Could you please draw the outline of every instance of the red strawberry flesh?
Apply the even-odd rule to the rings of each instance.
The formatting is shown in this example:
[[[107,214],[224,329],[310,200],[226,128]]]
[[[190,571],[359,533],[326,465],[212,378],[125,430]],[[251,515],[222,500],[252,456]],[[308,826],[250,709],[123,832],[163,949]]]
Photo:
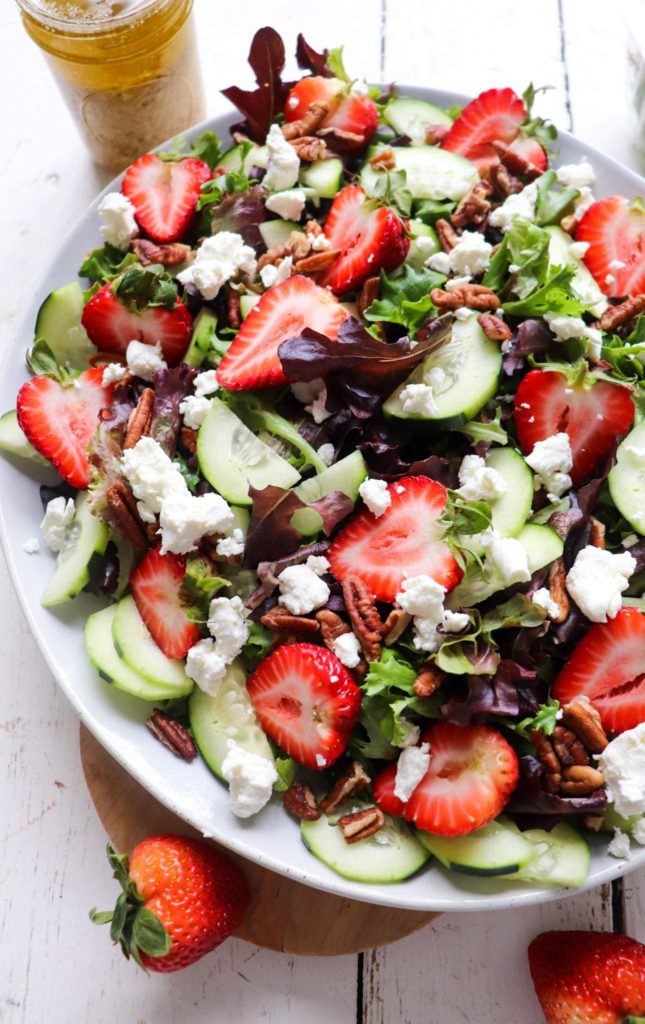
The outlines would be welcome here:
[[[107,283],[87,302],[83,310],[81,320],[90,338],[100,351],[121,354],[125,354],[130,341],[137,340],[150,345],[160,344],[164,358],[171,366],[180,362],[189,344],[192,328],[192,317],[186,306],[178,301],[173,308],[150,306],[139,311],[130,310],[113,292],[111,284]]]
[[[159,548],[149,550],[132,574],[130,583],[133,599],[142,618],[156,643],[167,657],[173,659],[185,657],[189,649],[200,640],[200,628],[188,619],[180,600],[180,587],[185,575],[186,558],[170,553],[162,555]]]
[[[321,123],[320,129],[334,128],[355,137],[341,137],[343,152],[357,152],[368,143],[378,126],[378,110],[374,102],[368,96],[347,94],[347,84],[338,79],[319,76],[307,76],[295,84],[288,95],[285,107],[285,119],[287,123],[303,118],[307,114],[311,103],[326,104],[330,110]],[[333,150],[335,140],[333,134],[329,138],[330,146]]]
[[[486,90],[465,106],[442,141],[442,148],[461,155],[475,162],[482,171],[493,163],[499,162],[498,156],[492,144],[497,140],[509,144],[518,136],[522,124],[528,115],[523,102],[510,88]]]
[[[645,290],[645,208],[641,200],[630,201],[622,196],[610,196],[597,201],[589,207],[581,219],[576,232],[576,241],[589,243],[589,247],[583,258],[604,294],[613,297],[642,294]]]
[[[154,154],[146,154],[136,161],[126,170],[122,184],[122,191],[134,206],[136,219],[143,231],[154,241],[164,243],[180,240],[190,227],[194,219],[201,186],[213,177],[213,173],[205,162],[191,157],[175,161],[165,161]]]

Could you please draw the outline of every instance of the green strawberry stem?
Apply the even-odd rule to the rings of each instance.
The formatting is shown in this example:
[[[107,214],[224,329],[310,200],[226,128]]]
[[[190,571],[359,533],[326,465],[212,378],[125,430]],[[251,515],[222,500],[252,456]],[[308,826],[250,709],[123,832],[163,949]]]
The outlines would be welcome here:
[[[113,911],[98,911],[95,907],[89,912],[90,920],[96,924],[110,923],[110,935],[113,942],[119,944],[126,959],[132,957],[139,966],[143,967],[140,953],[144,953],[151,957],[163,956],[171,949],[172,941],[165,927],[158,917],[144,906],[144,901],[129,876],[129,861],[127,855],[117,853],[109,843],[107,849],[108,860],[113,870],[113,876],[120,884],[123,890],[118,897]]]

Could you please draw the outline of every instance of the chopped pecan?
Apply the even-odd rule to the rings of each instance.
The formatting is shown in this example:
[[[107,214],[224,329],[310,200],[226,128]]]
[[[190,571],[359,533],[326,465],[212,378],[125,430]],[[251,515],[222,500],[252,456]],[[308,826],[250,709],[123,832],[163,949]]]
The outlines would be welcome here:
[[[174,754],[190,763],[197,755],[197,749],[194,741],[188,730],[180,722],[155,709],[146,722],[146,725],[156,739]]]
[[[446,676],[445,672],[440,669],[430,661],[423,665],[412,686],[413,694],[418,697],[429,697],[441,686]]]
[[[293,231],[290,235],[287,243],[290,251],[289,253],[296,261],[301,259],[308,255],[311,251],[311,243],[305,234],[299,231]]]
[[[321,811],[318,805],[314,794],[310,787],[304,782],[296,780],[287,791],[283,794],[283,802],[286,809],[298,819],[311,821],[320,819]]]
[[[342,251],[338,249],[330,249],[317,252],[298,260],[295,264],[293,269],[296,273],[309,274],[319,273],[328,268],[336,259]]]
[[[327,149],[324,139],[313,136],[306,136],[290,140],[290,144],[295,150],[298,156],[301,161],[310,163],[324,159],[330,155]]]
[[[619,328],[633,320],[639,315],[645,311],[645,293],[630,298],[616,306],[609,306],[602,315],[597,325],[602,330],[608,333],[613,333]]]
[[[561,725],[557,725],[554,730],[552,737],[552,742],[554,750],[562,768],[568,767],[574,765],[585,765],[589,764],[589,757],[584,746],[578,737],[571,730]]]
[[[508,325],[498,317],[488,313],[483,313],[478,315],[477,320],[480,326],[488,338],[493,341],[506,341],[512,339],[512,332]]]
[[[450,222],[440,217],[435,223],[435,229],[443,251],[449,253],[457,244],[459,240],[459,236]]]
[[[373,169],[377,171],[392,170],[396,168],[396,157],[394,151],[390,148],[378,152],[368,160]]]
[[[312,638],[319,632],[319,623],[314,619],[294,615],[281,605],[277,605],[260,618],[261,623],[267,628],[279,634],[281,642],[291,642],[295,639],[300,640]]]
[[[601,754],[608,744],[608,739],[598,712],[588,700],[578,698],[563,707],[562,723],[580,739],[586,749],[592,754]]]
[[[359,577],[352,575],[347,575],[342,583],[343,596],[349,617],[354,631],[359,640],[364,656],[368,662],[379,660],[382,644],[381,637],[382,623],[376,607],[376,602],[375,598],[366,585]]]
[[[493,142],[493,146],[500,158],[501,163],[505,166],[512,175],[516,175],[527,178],[532,181],[543,173],[539,168],[520,153],[511,149],[508,145],[500,140]]]
[[[137,405],[132,412],[128,420],[127,428],[123,446],[124,450],[133,448],[143,436],[147,434],[149,427],[150,419],[155,397],[154,389],[148,387],[142,391]]]
[[[492,290],[482,285],[474,284],[464,284],[449,291],[436,288],[431,291],[430,296],[433,303],[442,313],[464,307],[479,311],[496,310],[500,305],[500,299]]]
[[[602,549],[605,549],[605,535],[606,529],[604,524],[594,517],[591,517],[590,544],[595,547]]]
[[[282,130],[283,135],[286,140],[291,141],[300,138],[314,135],[317,130],[320,126],[329,112],[329,103],[315,101],[309,104],[307,111],[303,117],[283,125]]]
[[[435,145],[443,141],[449,129],[449,126],[441,124],[431,124],[426,127],[425,140],[425,145]]]
[[[552,564],[549,570],[548,580],[550,597],[557,606],[559,610],[557,615],[553,619],[554,622],[561,623],[567,619],[570,609],[570,603],[566,587],[566,569],[563,557],[559,557]]]
[[[400,638],[407,628],[412,620],[412,616],[400,608],[395,607],[390,612],[382,627],[382,634],[383,640],[386,646],[390,646]]]
[[[367,278],[363,284],[357,296],[357,308],[359,316],[363,316],[367,308],[378,298],[380,286],[380,277],[376,275]]]
[[[229,327],[235,330],[239,329],[242,322],[240,304],[240,295],[238,290],[231,287],[228,289],[227,298],[227,318]]]
[[[106,366],[112,363],[117,363],[122,366],[126,365],[125,355],[120,355],[98,351],[88,355],[88,361],[91,366]],[[132,375],[128,373],[123,377],[119,383],[127,383]]]
[[[345,815],[338,819],[338,824],[342,831],[346,842],[351,844],[367,838],[380,830],[384,824],[385,820],[384,814],[379,807],[373,806]]]
[[[122,481],[117,481],[108,488],[106,500],[109,520],[126,540],[137,550],[146,550],[148,546],[148,536],[137,511],[136,502],[128,486]]]
[[[585,796],[604,786],[605,780],[603,773],[597,769],[587,765],[574,765],[564,769],[562,773],[562,780],[559,787],[559,793],[565,796]]]
[[[318,129],[318,136],[326,140],[329,140],[334,150],[341,153],[348,151],[351,152],[355,151],[356,146],[360,146],[364,144],[364,137],[360,134],[333,126],[328,126]]]
[[[197,449],[197,433],[194,429],[183,425],[180,430],[180,440],[184,448],[192,454],[195,454]]]
[[[550,740],[543,731],[536,729],[531,731],[530,736],[539,760],[545,768],[544,789],[550,793],[557,793],[562,780],[562,775],[560,763]]]
[[[323,640],[329,649],[333,649],[334,642],[342,635],[352,632],[350,627],[339,615],[332,611],[327,609],[322,609],[316,613],[316,619],[320,626],[321,635]]]
[[[491,167],[489,171],[489,178],[497,195],[505,198],[512,194],[520,192],[524,187],[523,183],[511,173],[504,164],[500,163]]]
[[[332,814],[340,804],[354,796],[358,792],[369,786],[371,781],[360,762],[354,760],[348,770],[337,781],[330,792],[321,802],[321,808],[328,814]]]
[[[195,254],[189,245],[177,242],[159,245],[146,239],[133,239],[132,248],[138,257],[141,264],[145,266],[155,263],[165,266],[175,266],[192,260]]]
[[[466,195],[462,198],[450,219],[453,227],[462,230],[468,226],[480,226],[486,223],[492,205],[487,198],[493,191],[491,184],[487,181],[482,179],[474,184]]]
[[[323,233],[323,229],[321,225],[315,219],[311,219],[306,222],[305,227],[305,231],[306,235],[310,235],[314,237],[320,237]]]

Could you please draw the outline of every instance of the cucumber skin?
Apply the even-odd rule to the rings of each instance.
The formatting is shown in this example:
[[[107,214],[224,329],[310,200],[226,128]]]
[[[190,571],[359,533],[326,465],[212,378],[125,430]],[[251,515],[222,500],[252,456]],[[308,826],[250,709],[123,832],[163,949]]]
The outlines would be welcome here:
[[[176,686],[184,689],[187,695],[193,688],[193,681],[186,675],[182,661],[167,658],[155,642],[140,616],[132,597],[128,595],[117,602],[112,628],[112,636],[117,655],[134,671],[153,685],[168,686]],[[134,658],[131,652],[132,644],[127,642],[126,634],[133,629],[139,634],[135,645],[138,649],[138,656]],[[163,678],[161,674],[155,675],[154,666],[160,664],[162,669],[167,671],[167,677]],[[135,624],[129,626],[133,618]],[[145,666],[148,657],[149,667]]]
[[[204,307],[199,312],[194,322],[189,346],[182,361],[192,368],[197,369],[202,365],[210,349],[212,340],[215,336],[217,324],[217,317],[212,311]]]
[[[59,363],[63,365],[67,364],[76,369],[86,369],[88,365],[88,356],[97,351],[80,322],[84,303],[82,290],[76,280],[54,290],[44,299],[37,313],[35,327],[35,339],[43,339],[48,345]],[[80,338],[71,350],[65,348],[70,342],[63,336],[70,331],[78,332]]]
[[[626,436],[618,447],[616,454],[617,462],[608,475],[608,486],[611,497],[617,509],[629,523],[636,533],[645,536],[645,470],[640,471],[643,477],[643,485],[640,489],[640,502],[637,490],[635,499],[633,493],[629,493],[639,484],[634,478],[638,476],[638,466],[630,470],[629,461],[634,457],[625,450],[632,445],[637,447],[645,445],[645,420],[632,429]],[[630,500],[625,501],[626,493]]]
[[[96,559],[103,556],[109,540],[109,531],[107,525],[95,516],[86,508],[88,501],[87,492],[79,492],[75,501],[76,510],[72,528],[78,514],[86,514],[92,518],[88,520],[94,531],[94,538],[91,551],[85,564],[80,566],[78,573],[69,584],[61,589],[60,582],[56,585],[57,577],[63,574],[65,562],[61,562],[60,553],[54,570],[46,586],[41,599],[41,606],[46,607],[54,607],[74,598],[80,593],[90,580]]]
[[[0,416],[0,452],[26,460],[34,464],[44,466],[51,466],[50,462],[41,455],[28,441],[18,423],[15,410],[11,410]]]
[[[423,845],[446,867],[452,871],[476,877],[498,877],[515,874],[536,858],[529,842],[525,840],[506,818],[500,818],[492,821],[471,833],[453,837],[434,835],[423,830],[417,830],[417,836]],[[514,857],[505,863],[475,864],[476,859],[498,861],[503,858],[496,856],[491,857],[491,849],[495,847],[499,848],[505,842],[513,848]],[[455,855],[457,851],[461,851],[461,856],[458,860]],[[524,857],[518,856],[520,848]]]

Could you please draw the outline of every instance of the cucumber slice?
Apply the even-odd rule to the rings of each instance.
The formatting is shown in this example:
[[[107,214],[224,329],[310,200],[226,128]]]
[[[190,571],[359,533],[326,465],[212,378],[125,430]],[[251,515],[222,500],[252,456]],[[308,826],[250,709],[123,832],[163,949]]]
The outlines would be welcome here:
[[[590,857],[589,847],[585,839],[575,827],[566,822],[561,822],[550,831],[539,829],[532,829],[521,833],[522,838],[534,846],[536,853],[535,858],[513,875],[513,880],[536,882],[545,885],[576,888],[582,886],[587,879]]]
[[[261,297],[260,294],[250,293],[240,295],[240,311],[243,321],[247,317],[249,313],[259,301]]]
[[[232,740],[244,750],[274,762],[274,758],[268,739],[260,727],[246,688],[246,677],[239,665],[234,664],[229,667],[216,695],[211,697],[196,686],[192,692],[188,707],[189,719],[194,738],[203,759],[214,774],[223,779],[222,764],[228,752],[228,741]]]
[[[410,246],[405,262],[412,265],[417,269],[422,269],[429,257],[439,251],[440,247],[437,235],[433,228],[418,219],[409,220]]]
[[[385,824],[379,832],[372,836],[352,844],[346,842],[340,828],[336,823],[339,817],[359,808],[370,806],[367,802],[354,799],[336,809],[332,818],[322,814],[318,821],[301,821],[301,836],[309,851],[339,875],[351,880],[368,883],[392,883],[404,880],[420,869],[430,857],[430,853],[412,833],[404,821],[386,815]]]
[[[266,146],[257,146],[254,143],[244,159],[243,157],[243,145],[239,144],[232,147],[223,154],[219,160],[218,167],[224,168],[226,172],[236,171],[243,169],[244,173],[248,176],[254,166],[265,169],[268,161],[268,152]]]
[[[396,97],[388,102],[383,113],[384,119],[395,131],[399,135],[406,135],[414,146],[424,143],[427,128],[432,125],[443,125],[450,126],[452,121],[449,115],[442,109],[428,102],[408,97]]]
[[[210,309],[203,307],[195,319],[188,349],[182,359],[190,368],[197,368],[201,366],[209,352],[216,337],[217,317]]]
[[[452,837],[441,836],[418,830],[416,835],[426,848],[445,866],[451,870],[466,874],[488,877],[513,874],[532,862],[536,857],[536,848],[519,833],[508,828],[505,819],[498,819],[467,835]]]
[[[112,626],[112,636],[117,655],[132,669],[152,684],[175,688],[183,694],[191,693],[193,682],[186,674],[183,661],[169,659],[157,645],[140,615],[132,596],[126,596],[117,604]]]
[[[85,642],[90,662],[101,678],[116,688],[146,701],[156,701],[185,696],[188,691],[183,687],[170,686],[150,682],[131,668],[118,656],[113,640],[112,628],[117,605],[111,605],[106,608],[90,616],[85,624],[84,633]]]
[[[460,200],[479,178],[477,169],[470,161],[449,151],[429,146],[421,145],[406,147],[392,147],[396,162],[396,168],[406,171],[406,187],[412,195],[413,199],[443,199]],[[368,160],[386,146],[368,148],[368,159],[360,172],[360,180],[363,187],[369,194],[373,194],[377,180],[384,172],[375,171]]]
[[[294,492],[303,502],[314,503],[334,491],[342,491],[356,503],[360,485],[367,476],[368,471],[360,451],[355,451],[315,476],[308,478],[294,488]],[[315,509],[303,509],[294,513],[291,521],[294,528],[304,535],[308,536],[318,533],[322,527],[322,517]]]
[[[108,542],[109,535],[108,526],[91,512],[87,492],[79,492],[75,500],[75,516],[66,532],[62,548],[58,554],[56,567],[45,588],[41,601],[43,607],[52,607],[62,603],[76,596],[90,580],[92,559],[97,555],[103,555]]]
[[[258,227],[263,241],[268,250],[282,246],[287,244],[291,235],[294,231],[304,235],[304,232],[300,225],[295,222],[281,219],[263,221]]]
[[[533,474],[522,456],[510,447],[492,449],[485,458],[486,465],[500,473],[506,484],[506,494],[491,504],[492,526],[503,537],[513,537],[520,533],[529,517],[534,495]]]
[[[89,355],[97,351],[80,322],[84,304],[83,293],[78,282],[74,281],[51,292],[43,302],[37,314],[35,329],[35,338],[44,340],[52,351],[58,363],[78,369],[87,369]]]
[[[479,325],[475,315],[466,320],[454,322],[449,340],[429,355],[383,404],[385,416],[409,420],[420,420],[446,427],[457,427],[473,418],[486,402],[496,393],[502,360],[499,344],[489,340]],[[433,388],[437,412],[430,417],[404,411],[400,396],[407,384],[422,383],[426,374],[434,368],[440,368],[444,374],[444,381]]]
[[[619,511],[639,535],[645,534],[645,421],[641,421],[625,438],[617,448],[617,462],[609,474],[608,481],[610,493],[613,501]]]
[[[221,495],[233,504],[250,505],[249,483],[259,490],[271,484],[288,488],[299,481],[300,475],[296,469],[264,443],[218,398],[212,398],[209,411],[197,435],[197,455],[200,468],[204,476]]]
[[[300,182],[303,186],[311,188],[320,198],[333,199],[341,188],[343,180],[343,162],[336,157],[324,160],[316,161],[310,164],[302,164],[300,174]]]
[[[47,466],[51,465],[28,441],[17,421],[17,415],[14,409],[0,416],[0,451],[28,460],[39,465]]]
[[[560,227],[552,225],[544,228],[550,234],[549,251],[550,266],[572,266],[577,270],[571,283],[572,289],[584,303],[594,303],[590,307],[590,311],[595,317],[600,317],[608,305],[607,300],[599,288],[593,276],[582,261],[570,251],[572,239]]]

